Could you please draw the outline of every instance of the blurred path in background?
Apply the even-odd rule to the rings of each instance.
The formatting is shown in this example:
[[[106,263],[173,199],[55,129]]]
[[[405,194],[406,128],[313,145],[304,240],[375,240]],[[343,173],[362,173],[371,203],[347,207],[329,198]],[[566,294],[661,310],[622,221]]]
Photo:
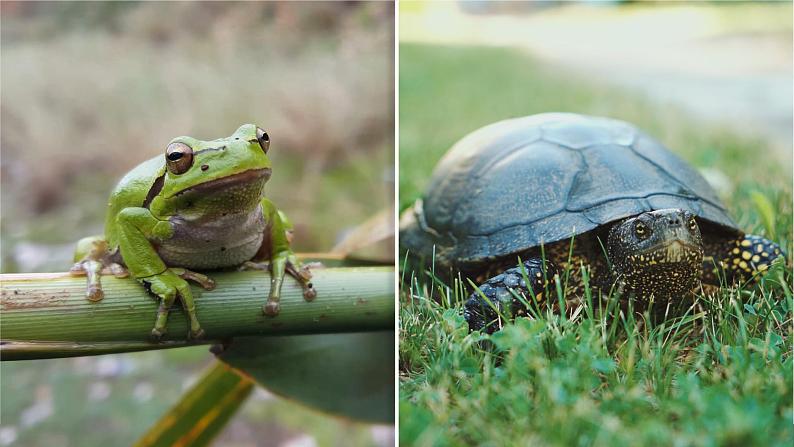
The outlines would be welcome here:
[[[730,127],[740,132],[758,136],[772,143],[770,150],[782,162],[792,166],[792,3],[762,4],[725,4],[701,3],[672,5],[571,4],[540,2],[522,4],[473,2],[464,4],[448,2],[422,3],[405,2],[400,4],[400,41],[458,45],[485,45],[519,47],[548,62],[592,80],[631,88],[664,105],[681,106],[698,118]]]

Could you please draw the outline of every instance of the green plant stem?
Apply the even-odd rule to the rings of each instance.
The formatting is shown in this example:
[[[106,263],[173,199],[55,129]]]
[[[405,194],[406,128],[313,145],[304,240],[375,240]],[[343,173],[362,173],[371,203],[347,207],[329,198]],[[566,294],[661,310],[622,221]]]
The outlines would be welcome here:
[[[136,442],[135,447],[185,446],[208,446],[248,397],[253,389],[254,381],[237,372],[226,364],[216,361],[178,402],[162,417],[149,430],[143,437]]]
[[[297,282],[287,277],[282,290],[281,309],[279,316],[267,317],[261,312],[270,288],[270,276],[263,272],[219,272],[211,275],[218,285],[213,291],[207,291],[195,286],[191,287],[197,304],[198,317],[206,333],[202,340],[188,341],[185,315],[178,303],[172,308],[168,322],[168,333],[159,344],[149,339],[159,305],[137,281],[106,276],[101,279],[106,298],[96,304],[85,300],[86,278],[71,277],[68,273],[0,275],[0,307],[2,311],[0,352],[2,360],[48,358],[160,349],[217,342],[236,336],[279,334],[308,334],[380,330],[393,328],[394,304],[394,270],[390,267],[315,268],[313,282],[318,294],[314,302],[305,302]]]

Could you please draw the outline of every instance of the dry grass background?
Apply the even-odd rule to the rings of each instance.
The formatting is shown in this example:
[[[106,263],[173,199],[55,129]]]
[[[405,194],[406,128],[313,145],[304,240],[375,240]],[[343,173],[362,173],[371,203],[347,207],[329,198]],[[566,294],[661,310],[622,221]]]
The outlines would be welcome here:
[[[116,180],[139,162],[161,153],[172,138],[181,134],[209,140],[229,135],[242,123],[253,122],[269,131],[274,172],[266,193],[288,214],[297,227],[297,250],[327,251],[344,232],[384,208],[393,207],[393,5],[388,3],[142,2],[3,2],[1,31],[0,146],[2,150],[2,271],[62,271],[69,267],[74,243],[80,237],[101,232],[107,197]],[[205,347],[169,351],[2,364],[2,445],[130,445],[165,411],[212,358]],[[217,443],[223,445],[392,445],[392,427],[372,428],[318,414],[260,391],[244,406]]]
[[[254,122],[267,129],[273,140],[274,175],[268,193],[299,226],[299,249],[327,250],[342,231],[391,203],[393,119],[392,11],[389,4],[259,3],[165,3],[149,4],[80,3],[3,6],[2,83],[3,226],[18,239],[70,240],[80,236],[70,229],[101,231],[104,199],[116,179],[139,162],[160,153],[171,138],[185,134],[208,140],[228,135],[242,123]],[[57,226],[33,220],[45,216]]]

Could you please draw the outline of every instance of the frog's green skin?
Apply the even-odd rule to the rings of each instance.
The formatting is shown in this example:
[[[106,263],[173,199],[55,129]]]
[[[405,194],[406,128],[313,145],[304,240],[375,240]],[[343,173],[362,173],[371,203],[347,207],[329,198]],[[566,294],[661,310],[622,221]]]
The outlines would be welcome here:
[[[215,285],[210,278],[187,269],[201,270],[238,266],[270,269],[272,274],[270,295],[263,309],[266,315],[275,316],[278,312],[281,286],[285,272],[295,276],[303,286],[305,299],[312,300],[316,294],[309,281],[311,275],[299,262],[290,248],[289,235],[291,225],[271,201],[264,197],[264,187],[271,174],[271,163],[266,153],[269,147],[269,138],[265,132],[251,124],[245,124],[229,137],[211,141],[203,141],[188,137],[178,137],[171,141],[165,154],[143,162],[123,177],[110,196],[105,226],[105,236],[86,238],[78,243],[72,274],[88,275],[87,299],[94,301],[102,300],[103,295],[99,278],[102,273],[125,277],[128,272],[162,300],[152,334],[157,339],[164,335],[168,311],[178,295],[190,319],[191,336],[200,337],[203,333],[197,318],[194,301],[186,279],[194,280],[209,290]],[[168,160],[169,152],[180,152],[176,160]]]

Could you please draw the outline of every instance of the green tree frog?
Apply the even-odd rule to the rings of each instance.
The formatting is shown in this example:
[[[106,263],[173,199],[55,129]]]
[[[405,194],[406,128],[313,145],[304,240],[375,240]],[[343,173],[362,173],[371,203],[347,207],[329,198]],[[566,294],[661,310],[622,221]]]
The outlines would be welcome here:
[[[196,314],[196,307],[187,279],[209,290],[216,284],[208,277],[195,271],[232,267],[269,269],[271,274],[270,292],[263,309],[264,315],[275,316],[279,313],[280,292],[285,272],[295,277],[302,286],[304,298],[309,301],[316,297],[308,267],[303,268],[290,248],[292,225],[264,194],[264,188],[273,171],[267,154],[270,144],[268,133],[254,125],[245,123],[229,137],[210,141],[203,141],[184,136],[173,139],[167,146],[165,153],[142,163],[126,174],[112,192],[108,204],[104,235],[85,238],[78,242],[72,274],[87,276],[87,300],[99,301],[104,297],[100,279],[104,273],[120,277],[131,275],[161,300],[152,334],[158,341],[165,333],[169,310],[178,296],[189,318],[190,336],[196,339],[204,335]]]

